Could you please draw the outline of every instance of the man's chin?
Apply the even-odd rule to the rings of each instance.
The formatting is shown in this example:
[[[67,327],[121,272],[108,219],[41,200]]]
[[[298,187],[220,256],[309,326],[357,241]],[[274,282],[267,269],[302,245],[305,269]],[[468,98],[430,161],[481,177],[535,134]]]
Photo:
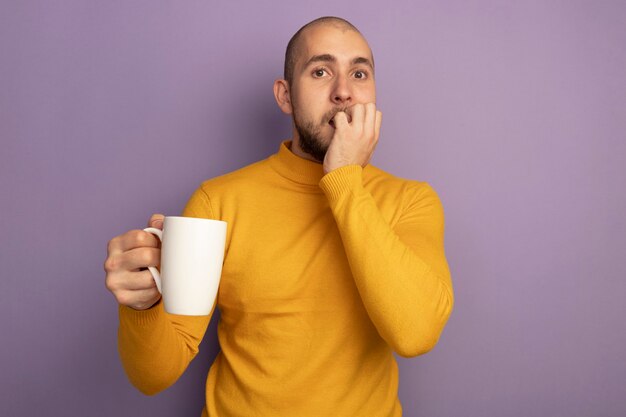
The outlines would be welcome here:
[[[320,138],[316,138],[312,140],[309,137],[309,141],[305,139],[300,141],[300,146],[303,151],[312,157],[318,162],[323,163],[325,156],[329,146],[329,142],[324,141],[326,140]],[[329,141],[332,139],[327,139]]]
[[[308,139],[312,141],[316,144],[316,147],[321,148],[327,149],[332,141],[335,133],[335,129],[328,124],[327,128],[323,128],[319,130],[315,136]]]
[[[334,136],[335,132],[334,127],[329,124],[322,126],[318,126],[317,129],[313,129],[301,126],[296,124],[296,128],[299,140],[298,140],[301,150],[322,164],[326,153]]]

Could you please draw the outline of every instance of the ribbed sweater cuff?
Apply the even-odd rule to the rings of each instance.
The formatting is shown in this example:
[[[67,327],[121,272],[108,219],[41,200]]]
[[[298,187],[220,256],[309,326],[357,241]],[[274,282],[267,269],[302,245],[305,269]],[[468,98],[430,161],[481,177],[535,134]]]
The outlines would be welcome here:
[[[334,170],[325,175],[321,180],[319,184],[320,188],[324,191],[330,203],[337,201],[341,196],[358,186],[362,186],[362,174],[363,168],[359,165],[348,165]]]
[[[158,320],[159,316],[164,313],[161,299],[159,302],[150,308],[145,310],[136,310],[129,307],[123,305],[119,305],[119,310],[120,320],[127,320],[139,326],[143,326],[151,324]]]

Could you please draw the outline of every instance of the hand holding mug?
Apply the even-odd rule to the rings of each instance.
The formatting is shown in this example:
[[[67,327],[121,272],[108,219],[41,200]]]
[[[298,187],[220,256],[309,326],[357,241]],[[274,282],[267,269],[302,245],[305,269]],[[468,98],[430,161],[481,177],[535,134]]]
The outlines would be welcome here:
[[[107,288],[113,293],[120,304],[139,310],[150,308],[159,300],[162,293],[165,311],[172,314],[189,315],[209,315],[212,309],[217,295],[223,262],[227,227],[225,222],[216,220],[169,216],[154,215],[149,224],[157,227],[148,227],[142,231],[132,230],[109,241],[109,254],[105,263]],[[161,272],[155,267],[161,265]],[[158,241],[162,241],[160,249]]]
[[[112,239],[108,244],[108,254],[104,266],[106,273],[105,284],[108,290],[112,292],[119,304],[127,306],[137,310],[144,310],[150,308],[160,300],[161,295],[156,286],[148,267],[160,265],[161,251],[161,245],[158,238],[151,234],[141,230],[131,230]],[[159,229],[163,227],[164,216],[160,214],[154,214],[147,225]]]

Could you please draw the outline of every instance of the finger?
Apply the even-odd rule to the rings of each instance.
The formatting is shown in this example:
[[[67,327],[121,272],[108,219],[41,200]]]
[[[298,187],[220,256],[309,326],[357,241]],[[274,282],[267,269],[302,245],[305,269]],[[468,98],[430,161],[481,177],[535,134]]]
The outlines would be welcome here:
[[[333,119],[336,129],[345,129],[349,126],[348,119],[348,118],[345,112],[337,112],[334,117]]]
[[[376,108],[375,103],[367,103],[365,106],[365,110],[364,131],[367,135],[370,140],[375,140],[375,132],[376,112]]]
[[[117,255],[118,270],[133,271],[152,266],[159,266],[161,253],[160,249],[148,247],[141,247],[132,249],[121,254]]]
[[[154,227],[160,229],[164,228],[163,227],[163,223],[165,216],[162,214],[153,214],[150,219],[147,227]]]
[[[116,274],[109,274],[105,282],[107,289],[117,296],[123,293],[131,293],[135,291],[142,291],[149,290],[158,291],[156,284],[150,272],[146,270],[146,271],[120,273]]]
[[[140,230],[131,230],[120,236],[118,241],[115,242],[116,246],[124,252],[137,248],[158,248],[162,242],[157,237],[151,233]]]
[[[159,247],[160,243],[159,239],[151,233],[140,230],[131,230],[113,239],[109,243],[109,254],[121,253],[139,247]]]
[[[143,310],[152,306],[160,299],[161,295],[156,289],[133,291],[120,291],[119,293],[115,294],[118,302],[122,304],[137,310]]]
[[[365,115],[365,107],[362,103],[358,103],[354,105],[348,110],[351,110],[352,119],[351,123],[353,126],[357,126],[361,128],[363,128],[364,119]]]
[[[151,272],[147,270],[146,271],[132,272],[129,278],[125,280],[125,284],[126,289],[135,291],[150,290],[158,288],[157,287]]]
[[[141,270],[145,270],[150,266],[160,266],[160,250],[155,248],[139,248],[125,252],[108,256],[104,263],[104,269],[107,274],[107,280],[109,280],[109,276],[113,276],[117,277],[121,274],[136,272]]]
[[[375,123],[375,143],[377,143],[379,138],[382,121],[382,112],[377,110],[376,112]]]
[[[118,293],[126,291],[135,291],[152,289],[156,289],[156,284],[149,270],[144,271],[120,273],[112,276],[107,280],[107,288],[114,293]]]

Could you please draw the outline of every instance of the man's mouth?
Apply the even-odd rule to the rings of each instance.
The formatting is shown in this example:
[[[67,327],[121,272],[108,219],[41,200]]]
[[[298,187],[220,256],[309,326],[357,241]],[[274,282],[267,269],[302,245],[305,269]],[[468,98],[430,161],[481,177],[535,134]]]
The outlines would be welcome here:
[[[334,118],[338,112],[342,111],[346,114],[348,123],[351,123],[352,118],[351,115],[344,110],[340,110],[334,113],[327,123],[332,126],[331,127],[335,128],[335,125]]]

